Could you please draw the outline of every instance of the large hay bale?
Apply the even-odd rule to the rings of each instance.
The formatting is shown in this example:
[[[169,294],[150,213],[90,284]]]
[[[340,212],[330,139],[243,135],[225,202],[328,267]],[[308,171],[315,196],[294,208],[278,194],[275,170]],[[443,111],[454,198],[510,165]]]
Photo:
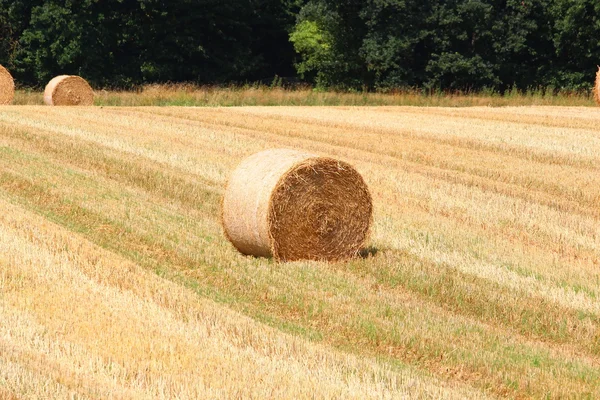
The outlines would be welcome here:
[[[63,105],[76,105],[89,106],[93,105],[94,95],[93,91],[89,84],[82,78],[78,76],[68,75],[62,75],[54,78],[47,84],[44,93],[44,100],[45,104],[50,105],[62,106]]]
[[[277,260],[288,261],[303,259],[335,261],[356,256],[366,241],[372,217],[372,202],[368,188],[360,175],[351,165],[338,160],[287,149],[274,149],[257,153],[243,160],[230,177],[223,200],[222,221],[227,237],[242,254],[267,257],[272,256]]]
[[[11,104],[14,98],[15,89],[14,85],[14,81],[12,75],[0,64],[0,105]]]
[[[596,74],[596,77],[593,92],[595,101],[599,106],[600,104],[600,66],[598,66],[598,70]]]

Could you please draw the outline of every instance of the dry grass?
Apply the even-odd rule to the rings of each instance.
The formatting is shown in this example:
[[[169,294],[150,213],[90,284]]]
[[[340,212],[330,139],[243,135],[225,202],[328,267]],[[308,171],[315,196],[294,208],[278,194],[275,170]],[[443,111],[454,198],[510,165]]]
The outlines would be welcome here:
[[[55,398],[75,394],[95,398],[136,398],[149,396],[153,398],[248,397],[307,398],[319,392],[325,397],[384,397],[396,393],[441,395],[454,393],[440,387],[433,381],[415,376],[411,372],[395,373],[370,361],[332,351],[277,332],[214,303],[198,297],[191,291],[164,280],[132,263],[101,248],[72,233],[3,200],[4,217],[0,218],[1,287],[4,298],[0,311],[3,323],[0,332],[2,358],[0,362],[0,382],[16,396]]]
[[[188,84],[165,84],[161,85],[147,85],[135,90],[128,91],[118,90],[96,90],[94,104],[102,106],[280,106],[416,106],[441,107],[494,106],[518,106],[541,105],[566,106],[594,106],[593,95],[586,93],[559,93],[551,96],[552,89],[521,92],[514,90],[503,95],[490,91],[466,94],[462,93],[439,93],[411,90],[397,91],[386,93],[318,91],[309,88],[286,89],[279,87],[261,86],[254,85],[225,87],[199,86]],[[33,90],[18,90],[15,95],[15,105],[43,105],[43,94]]]
[[[0,317],[4,323],[0,325],[0,389],[15,397],[161,397],[319,397],[435,397],[596,398],[600,396],[600,150],[599,114],[593,108],[350,108],[90,108],[12,107],[0,108],[0,222]],[[272,147],[287,147],[343,159],[356,167],[371,189],[375,212],[369,257],[341,263],[298,262],[281,264],[240,255],[225,239],[219,221],[219,205],[227,177],[244,156]]]

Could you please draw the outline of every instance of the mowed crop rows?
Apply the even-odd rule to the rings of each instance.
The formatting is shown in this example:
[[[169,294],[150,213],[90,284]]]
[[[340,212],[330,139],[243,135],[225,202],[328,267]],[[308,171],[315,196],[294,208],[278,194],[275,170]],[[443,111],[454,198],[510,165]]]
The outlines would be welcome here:
[[[115,398],[170,397],[379,398],[600,397],[600,111],[592,108],[295,108],[54,108],[13,106],[0,109],[0,398],[68,397]],[[270,260],[242,256],[226,241],[220,223],[220,202],[229,172],[248,154],[274,147],[294,148],[343,159],[356,167],[371,189],[375,213],[370,243],[364,258],[342,263],[297,262],[278,264]]]

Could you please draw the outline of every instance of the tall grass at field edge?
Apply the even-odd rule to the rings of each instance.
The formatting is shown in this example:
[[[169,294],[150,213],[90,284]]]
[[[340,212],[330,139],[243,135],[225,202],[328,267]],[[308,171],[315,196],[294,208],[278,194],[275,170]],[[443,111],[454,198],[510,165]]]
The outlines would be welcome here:
[[[393,90],[385,92],[347,91],[325,91],[304,87],[288,89],[277,86],[259,85],[229,86],[199,86],[191,84],[156,84],[144,86],[134,90],[95,90],[95,105],[102,106],[203,106],[207,107],[254,106],[409,106],[432,107],[459,107],[482,106],[498,107],[507,106],[595,106],[593,99],[589,92],[560,92],[551,87],[545,88],[534,88],[524,91],[510,90],[502,94],[491,89],[468,93],[458,92],[442,92],[431,90]],[[14,105],[43,105],[42,93],[32,89],[21,89],[16,91]]]

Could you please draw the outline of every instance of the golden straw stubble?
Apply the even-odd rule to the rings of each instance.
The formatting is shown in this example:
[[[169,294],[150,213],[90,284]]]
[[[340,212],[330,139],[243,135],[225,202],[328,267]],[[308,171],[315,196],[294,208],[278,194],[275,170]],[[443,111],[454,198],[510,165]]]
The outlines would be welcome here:
[[[242,254],[267,257],[272,256],[277,260],[290,261],[303,259],[335,261],[355,257],[363,247],[368,237],[372,216],[372,200],[367,186],[360,174],[349,164],[339,160],[286,149],[274,149],[257,153],[243,160],[230,177],[223,200],[222,220],[226,236]]]
[[[14,98],[15,91],[14,80],[12,76],[7,69],[0,65],[0,105],[4,105],[11,104]]]
[[[93,105],[94,95],[93,90],[86,80],[78,76],[70,75],[62,75],[54,78],[47,84],[44,93],[44,103],[48,105],[62,106],[63,105],[74,105],[89,106]]]

